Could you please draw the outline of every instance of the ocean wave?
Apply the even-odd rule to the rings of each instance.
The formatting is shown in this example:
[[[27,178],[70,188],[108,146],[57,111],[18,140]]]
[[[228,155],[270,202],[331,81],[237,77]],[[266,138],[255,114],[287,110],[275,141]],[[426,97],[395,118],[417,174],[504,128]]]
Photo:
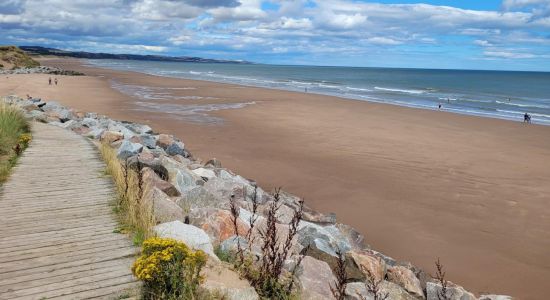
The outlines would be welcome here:
[[[509,105],[513,106],[522,107],[541,108],[550,108],[550,106],[545,105],[527,104],[521,104],[513,102],[505,102],[496,100],[495,102],[501,104]]]
[[[335,89],[339,89],[339,86],[324,84],[318,84],[318,87],[326,88]]]
[[[519,115],[524,115],[524,112],[513,111],[497,109],[498,112],[506,113],[510,114]],[[529,112],[530,115],[533,116],[537,117],[546,118],[550,119],[550,115],[538,113],[533,113]]]
[[[349,87],[345,87],[345,89],[352,91],[368,92],[369,92],[373,91],[371,89],[361,88]]]
[[[411,94],[423,94],[427,92],[423,90],[403,89],[390,88],[380,87],[374,87],[374,89],[384,91],[395,92]]]

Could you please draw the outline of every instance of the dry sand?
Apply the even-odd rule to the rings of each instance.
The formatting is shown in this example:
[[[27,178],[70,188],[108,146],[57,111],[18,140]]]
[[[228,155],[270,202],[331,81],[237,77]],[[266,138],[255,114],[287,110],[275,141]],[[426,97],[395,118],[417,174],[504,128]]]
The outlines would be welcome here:
[[[0,94],[16,93],[57,100],[66,105],[88,111],[95,111],[115,118],[147,123],[158,131],[173,133],[182,139],[194,155],[205,159],[216,157],[227,167],[246,177],[255,179],[266,189],[278,186],[305,198],[308,205],[325,212],[336,212],[339,221],[353,226],[365,235],[368,243],[374,248],[397,259],[409,261],[429,271],[433,271],[433,261],[440,256],[450,279],[477,293],[486,292],[509,294],[525,299],[546,299],[550,273],[550,126],[526,125],[516,122],[356,101],[317,95],[170,78],[84,67],[77,60],[60,59],[44,61],[48,64],[86,72],[90,77],[60,77],[60,86],[47,86],[47,75],[16,75],[0,78]],[[195,87],[191,90],[175,89],[168,90],[172,95],[213,97],[217,99],[181,100],[154,100],[156,104],[188,104],[256,102],[244,108],[213,112],[209,115],[222,118],[225,122],[216,125],[190,122],[188,118],[177,114],[145,111],[137,103],[143,100],[123,94],[110,88],[112,80],[121,83],[154,87]]]

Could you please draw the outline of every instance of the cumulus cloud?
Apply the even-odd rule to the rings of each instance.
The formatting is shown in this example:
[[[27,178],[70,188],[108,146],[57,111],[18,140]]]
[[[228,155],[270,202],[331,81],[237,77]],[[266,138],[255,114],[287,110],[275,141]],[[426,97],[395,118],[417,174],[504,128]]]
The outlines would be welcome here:
[[[264,18],[268,15],[261,7],[261,0],[240,0],[240,5],[236,7],[220,7],[214,8],[208,11],[209,14],[212,15],[214,21],[243,21],[256,20]]]
[[[546,6],[550,5],[550,1],[546,0],[504,0],[502,4],[504,8],[509,9],[520,8],[528,6],[537,6],[539,5]]]
[[[24,0],[3,0],[0,4],[0,15],[16,15],[21,13],[24,9]]]
[[[200,8],[189,5],[187,3],[174,1],[152,0],[145,0],[134,3],[132,7],[132,12],[137,18],[156,21],[165,21],[172,18],[189,19],[199,16],[202,12]]]
[[[488,46],[492,46],[493,44],[486,40],[475,40],[474,43],[475,44],[479,46],[488,47]]]
[[[403,42],[386,37],[371,37],[373,38],[369,38],[366,40],[374,44],[383,45],[398,45],[403,44]]]
[[[455,50],[469,47],[476,50],[479,57],[506,59],[540,58],[549,53],[550,37],[550,0],[502,0],[502,10],[486,11],[425,4],[389,4],[348,0],[94,0],[0,0],[0,24],[2,31],[0,42],[36,41],[40,44],[83,48],[152,53],[165,52],[184,55],[188,51],[212,53],[259,56],[263,54],[284,57],[289,55],[318,56],[336,53],[360,56],[384,49],[387,54],[407,56],[406,49],[419,52],[419,46],[428,51]]]
[[[516,52],[504,51],[483,51],[484,55],[488,57],[496,58],[513,59],[527,59],[534,58],[537,56],[536,55],[529,53]]]

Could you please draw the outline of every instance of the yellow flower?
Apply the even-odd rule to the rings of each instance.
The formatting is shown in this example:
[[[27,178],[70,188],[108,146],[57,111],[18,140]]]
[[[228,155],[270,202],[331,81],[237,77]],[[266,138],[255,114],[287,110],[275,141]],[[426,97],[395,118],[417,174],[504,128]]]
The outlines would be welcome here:
[[[28,146],[28,145],[32,139],[32,138],[31,134],[27,133],[23,133],[19,138],[18,143],[23,146],[25,147]]]

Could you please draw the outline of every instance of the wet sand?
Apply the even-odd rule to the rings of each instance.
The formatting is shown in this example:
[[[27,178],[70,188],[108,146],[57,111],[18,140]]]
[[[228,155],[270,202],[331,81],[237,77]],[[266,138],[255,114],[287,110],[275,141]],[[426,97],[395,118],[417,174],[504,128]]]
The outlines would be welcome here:
[[[170,132],[181,138],[196,157],[220,159],[225,166],[246,177],[255,179],[266,189],[281,186],[286,190],[305,198],[308,205],[325,212],[336,212],[339,221],[353,226],[365,235],[367,241],[373,248],[397,259],[409,261],[433,273],[433,262],[439,257],[444,264],[449,279],[477,293],[488,292],[513,295],[525,299],[544,299],[550,272],[550,126],[528,125],[516,122],[341,99],[334,97],[170,78],[84,67],[77,60],[57,59],[43,63],[81,71],[91,75],[83,77],[60,77],[60,86],[47,86],[47,75],[14,75],[0,80],[0,94],[16,93],[57,100],[66,105],[88,111],[94,111],[116,118],[150,124],[157,131]],[[110,88],[112,83],[170,89],[159,90],[173,97],[211,97],[199,99],[140,99]],[[189,114],[189,108],[202,106],[255,102],[240,109],[220,110],[197,115]],[[157,111],[154,107],[164,107],[166,111]]]

